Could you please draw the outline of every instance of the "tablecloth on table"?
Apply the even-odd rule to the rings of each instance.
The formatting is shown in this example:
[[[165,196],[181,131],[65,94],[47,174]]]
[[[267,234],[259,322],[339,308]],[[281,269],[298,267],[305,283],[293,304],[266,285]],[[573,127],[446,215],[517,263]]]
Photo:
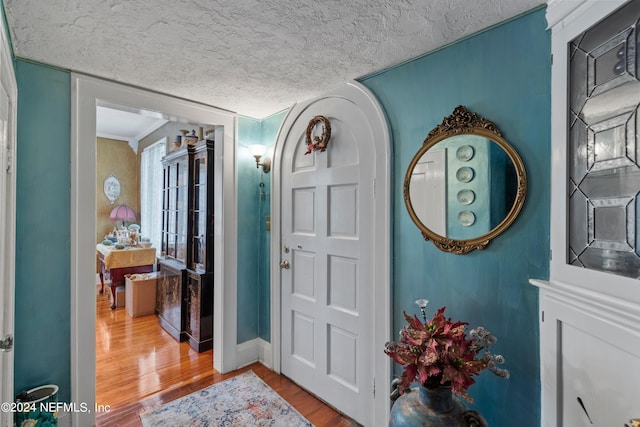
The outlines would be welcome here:
[[[151,248],[129,247],[122,249],[116,249],[112,246],[107,246],[100,243],[96,247],[97,251],[104,255],[104,264],[106,269],[119,268],[154,264],[156,257],[156,249],[152,247]]]

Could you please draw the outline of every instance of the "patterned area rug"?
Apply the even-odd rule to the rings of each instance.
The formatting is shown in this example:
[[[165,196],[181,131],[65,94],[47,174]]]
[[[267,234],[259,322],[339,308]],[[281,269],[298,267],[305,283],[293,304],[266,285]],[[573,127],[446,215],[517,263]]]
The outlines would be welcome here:
[[[235,377],[226,380],[168,403],[158,408],[140,415],[141,420],[144,427],[213,426],[306,426],[313,427],[313,425],[301,415],[279,395],[250,370]]]

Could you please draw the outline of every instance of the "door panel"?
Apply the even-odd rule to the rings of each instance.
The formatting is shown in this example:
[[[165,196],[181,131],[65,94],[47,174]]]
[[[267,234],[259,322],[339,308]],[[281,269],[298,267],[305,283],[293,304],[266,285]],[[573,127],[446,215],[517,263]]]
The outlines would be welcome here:
[[[329,197],[328,201],[329,219],[330,220],[328,233],[330,237],[354,238],[358,239],[358,189],[357,185],[349,184],[347,185],[337,185],[329,187]]]
[[[329,168],[338,168],[342,166],[358,165],[359,161],[358,145],[353,143],[335,144],[331,143],[331,149],[327,153],[327,163]],[[358,135],[358,130],[353,128],[351,123],[345,122],[341,117],[346,117],[347,111],[344,110],[350,106],[342,106],[333,112],[331,121],[332,135],[332,139],[339,138],[343,141],[357,141]],[[364,117],[359,118],[364,120]]]
[[[315,219],[314,215],[315,199],[315,188],[298,188],[293,189],[292,202],[292,231],[296,234],[300,234],[315,235]]]
[[[357,335],[333,325],[329,325],[328,336],[327,356],[328,364],[328,375],[334,380],[341,383],[355,392],[358,392],[356,370],[357,360]]]
[[[330,274],[328,288],[328,302],[329,306],[336,310],[341,310],[354,315],[358,315],[357,298],[357,259],[344,257],[335,255],[329,256],[329,268]]]
[[[372,220],[374,160],[372,151],[363,148],[373,137],[370,125],[360,110],[344,98],[322,98],[310,105],[290,127],[283,151],[282,167],[281,229],[282,259],[290,261],[290,267],[281,269],[282,303],[281,309],[282,341],[282,372],[347,415],[366,425],[371,424],[373,393],[372,316],[373,224]],[[316,115],[324,115],[330,120],[332,136],[326,151],[306,154],[305,136],[308,123]],[[315,134],[322,132],[319,125]]]
[[[315,355],[314,345],[315,341],[314,336],[315,324],[314,319],[292,308],[291,313],[292,318],[291,325],[291,355],[296,358],[301,362],[307,364],[311,369],[315,367]]]

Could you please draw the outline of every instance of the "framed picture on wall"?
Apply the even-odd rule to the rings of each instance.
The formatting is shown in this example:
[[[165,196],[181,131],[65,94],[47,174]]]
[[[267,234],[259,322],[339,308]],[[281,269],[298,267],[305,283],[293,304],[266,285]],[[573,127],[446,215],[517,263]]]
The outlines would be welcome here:
[[[120,183],[118,179],[114,174],[110,174],[105,178],[103,186],[103,190],[106,197],[110,202],[112,204],[117,200],[120,194]]]

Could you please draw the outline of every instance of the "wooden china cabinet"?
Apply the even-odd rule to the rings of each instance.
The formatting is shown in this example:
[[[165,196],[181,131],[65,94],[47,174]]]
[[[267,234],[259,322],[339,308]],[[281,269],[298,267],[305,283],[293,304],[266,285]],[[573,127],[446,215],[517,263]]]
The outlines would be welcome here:
[[[164,179],[162,233],[162,255],[159,263],[160,269],[156,306],[160,325],[177,340],[186,341],[199,352],[211,349],[213,342],[213,190],[214,141],[207,140],[181,148],[163,157]]]
[[[214,141],[208,140],[189,148],[190,170],[190,190],[188,220],[188,244],[186,282],[185,289],[186,295],[185,300],[187,309],[185,318],[186,324],[185,328],[188,341],[193,348],[199,351],[204,351],[212,348],[213,342],[213,279],[214,204],[214,175],[213,171],[214,159]]]
[[[163,185],[163,197],[161,257],[159,259],[159,272],[156,305],[159,321],[162,327],[176,339],[183,342],[186,338],[184,320],[185,309],[184,304],[183,279],[186,268],[187,218],[188,202],[188,156],[187,149],[183,148],[167,154],[162,160],[164,172]]]

